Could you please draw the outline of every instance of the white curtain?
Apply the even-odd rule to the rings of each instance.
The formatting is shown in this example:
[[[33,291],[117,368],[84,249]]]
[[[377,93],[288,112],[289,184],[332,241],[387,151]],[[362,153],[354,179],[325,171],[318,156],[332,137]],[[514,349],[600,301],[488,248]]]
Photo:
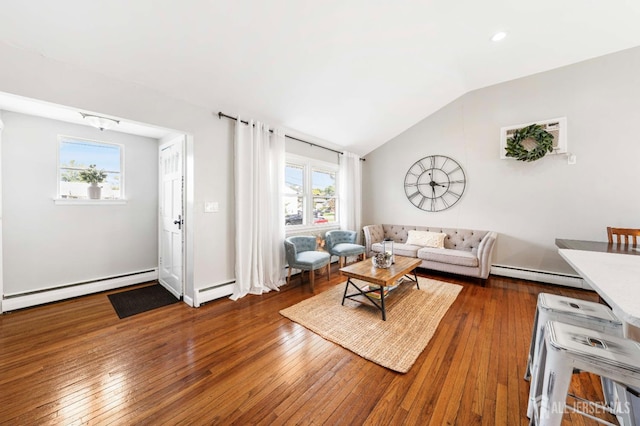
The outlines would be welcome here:
[[[358,232],[358,239],[360,239],[360,235],[362,216],[361,164],[360,157],[355,154],[349,152],[345,152],[340,156],[339,183],[339,204],[341,228],[347,230],[352,230]]]
[[[268,126],[262,123],[250,121],[248,125],[242,124],[239,116],[235,128],[234,152],[235,204],[235,245],[235,269],[236,279],[231,299],[235,300],[248,294],[260,294],[276,289],[284,283],[284,240],[285,236],[284,209],[281,196],[284,184],[285,151],[284,146],[284,136],[279,129],[270,134]]]

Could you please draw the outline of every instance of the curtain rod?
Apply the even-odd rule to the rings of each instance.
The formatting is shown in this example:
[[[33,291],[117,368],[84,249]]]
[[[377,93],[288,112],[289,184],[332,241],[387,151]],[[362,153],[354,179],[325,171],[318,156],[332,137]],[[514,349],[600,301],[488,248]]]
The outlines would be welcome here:
[[[343,156],[343,152],[339,151],[329,148],[313,143],[287,135],[284,136],[287,138],[292,139],[301,142],[305,143],[313,147],[317,147],[320,148],[336,153]],[[218,118],[220,119],[223,117],[237,121],[238,119],[235,117],[230,116],[225,114],[221,112],[218,112]],[[249,123],[247,121],[241,120],[239,120],[243,123],[248,125]],[[273,130],[270,130],[271,133],[273,133]]]

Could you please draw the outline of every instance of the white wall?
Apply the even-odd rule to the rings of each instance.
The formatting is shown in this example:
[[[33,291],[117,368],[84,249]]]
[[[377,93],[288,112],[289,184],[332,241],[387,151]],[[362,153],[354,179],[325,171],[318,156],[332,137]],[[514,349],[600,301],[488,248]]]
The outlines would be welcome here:
[[[607,224],[631,226],[637,224],[638,202],[633,196],[637,177],[635,171],[639,150],[633,122],[639,115],[640,83],[640,49],[617,54],[467,94],[372,153],[364,164],[364,222],[422,223],[492,229],[501,233],[495,263],[529,266],[549,270],[570,272],[569,267],[556,255],[553,241],[556,236],[572,238],[605,239],[604,228]],[[193,298],[195,290],[234,279],[232,133],[234,121],[213,116],[219,109],[228,114],[238,113],[218,105],[209,108],[193,105],[140,86],[50,60],[44,56],[0,43],[0,91],[182,131],[192,137],[194,170],[192,209],[188,224],[192,230],[193,276],[187,280],[186,295]],[[430,215],[415,208],[404,198],[403,183],[405,172],[415,160],[433,153],[448,154],[461,162],[470,178],[464,198],[450,211]],[[564,158],[548,157],[532,165],[499,159],[499,130],[501,126],[559,116],[568,116],[570,150],[578,155],[578,164],[568,167]],[[219,201],[220,213],[204,213],[204,201]],[[374,178],[376,182],[375,193],[371,184]]]
[[[211,110],[172,98],[138,85],[128,83],[51,60],[41,55],[11,47],[0,42],[0,91],[54,103],[181,131],[188,134],[193,140],[193,182],[186,182],[193,188],[193,209],[186,225],[191,228],[193,239],[187,243],[194,256],[193,261],[192,276],[187,276],[185,295],[193,299],[195,289],[234,279],[233,213],[232,160],[232,137],[233,121],[214,117]],[[220,213],[204,213],[204,200],[219,202]],[[224,111],[231,114],[235,111]]]
[[[364,194],[364,224],[382,223],[452,227],[493,230],[500,233],[493,263],[560,273],[575,273],[557,254],[554,238],[565,238],[606,241],[606,226],[640,227],[640,200],[638,196],[640,145],[638,122],[640,115],[640,47],[468,93],[417,124],[368,155],[363,166]],[[406,172],[416,160],[432,154],[448,155],[460,162],[467,175],[467,187],[462,199],[448,211],[435,213],[424,212],[413,206],[404,195],[403,183]],[[577,164],[569,166],[565,155],[547,156],[533,163],[500,159],[500,128],[505,126],[567,116],[569,151],[577,155]]]
[[[306,157],[330,163],[339,164],[339,155],[336,153],[329,150],[307,144],[293,139],[285,138],[285,151],[288,153]]]
[[[3,201],[4,293],[9,294],[23,293],[122,274],[157,268],[158,140],[115,132],[101,132],[95,128],[4,111],[3,116],[5,127],[3,132],[2,161],[3,183],[2,191]],[[124,166],[126,205],[56,205],[57,180],[58,134],[124,145]]]

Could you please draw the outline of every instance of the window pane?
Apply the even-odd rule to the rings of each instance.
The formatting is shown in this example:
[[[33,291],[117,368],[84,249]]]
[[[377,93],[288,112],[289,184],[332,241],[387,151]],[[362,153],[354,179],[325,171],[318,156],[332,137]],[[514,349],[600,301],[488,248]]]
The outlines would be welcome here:
[[[82,172],[89,169],[91,165],[95,165],[95,170],[104,172],[107,176],[97,185],[101,188],[100,199],[119,199],[123,198],[121,164],[122,150],[120,145],[102,143],[67,137],[60,137],[59,150],[59,196],[63,198],[88,199],[88,189],[89,183],[82,179]]]
[[[285,171],[285,183],[284,200],[285,222],[286,225],[300,225],[304,223],[304,168],[301,166],[287,164]]]
[[[317,170],[312,170],[313,214],[314,212],[314,224],[319,224],[337,221],[336,214],[336,172]]]
[[[288,161],[285,167],[285,192],[283,197],[285,220],[286,226],[308,226],[332,224],[338,223],[336,190],[337,184],[337,165],[334,169],[332,164],[322,165],[320,161],[292,156]]]
[[[120,172],[120,146],[69,138],[64,138],[60,144],[60,161],[61,165],[72,163],[83,164],[87,168],[89,164],[95,164],[97,169],[104,169],[105,171]]]

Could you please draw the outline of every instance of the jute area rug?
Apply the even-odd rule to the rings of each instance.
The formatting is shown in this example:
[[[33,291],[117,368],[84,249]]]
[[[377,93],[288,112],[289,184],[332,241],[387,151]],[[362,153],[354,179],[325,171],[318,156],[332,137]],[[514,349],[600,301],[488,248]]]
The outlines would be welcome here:
[[[364,358],[397,372],[406,373],[426,346],[433,335],[439,323],[462,289],[460,285],[446,283],[418,276],[420,290],[408,283],[402,284],[385,297],[387,320],[382,321],[381,312],[366,301],[362,303],[348,299],[341,305],[345,282],[333,288],[290,307],[280,311],[282,315],[301,325],[328,340],[338,344]],[[350,285],[349,294],[355,291]],[[360,288],[365,284],[359,282]]]

